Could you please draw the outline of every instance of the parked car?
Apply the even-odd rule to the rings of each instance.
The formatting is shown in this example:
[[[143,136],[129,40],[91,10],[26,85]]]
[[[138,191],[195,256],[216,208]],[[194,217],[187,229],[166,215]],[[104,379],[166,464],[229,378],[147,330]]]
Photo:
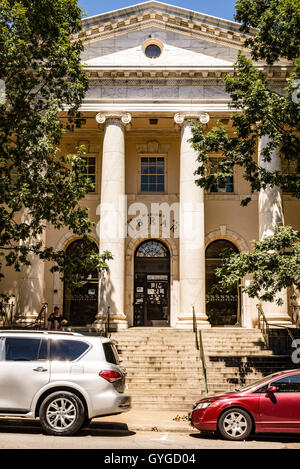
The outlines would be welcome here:
[[[280,433],[300,433],[300,370],[294,370],[278,372],[265,377],[256,382],[237,391],[201,399],[195,404],[189,418],[192,425],[201,431],[209,431],[218,432],[227,440],[246,440],[251,433],[275,432]]]
[[[19,331],[9,330],[0,332],[0,416],[38,418],[43,428],[48,434],[65,436],[74,434],[94,417],[116,414],[130,410],[131,399],[125,392],[125,369],[120,366],[118,354],[113,341],[99,336],[86,336],[76,333],[37,331]]]

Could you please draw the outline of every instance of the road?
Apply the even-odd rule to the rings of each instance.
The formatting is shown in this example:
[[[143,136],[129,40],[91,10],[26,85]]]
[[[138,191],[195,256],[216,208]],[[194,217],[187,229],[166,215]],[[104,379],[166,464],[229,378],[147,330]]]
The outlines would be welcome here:
[[[197,450],[206,449],[264,449],[300,449],[300,435],[255,435],[245,442],[233,442],[225,441],[214,435],[203,435],[194,432],[186,433],[143,431],[134,432],[127,429],[127,424],[120,424],[119,428],[112,430],[106,422],[93,421],[90,426],[80,431],[77,435],[70,437],[55,437],[44,434],[38,421],[5,419],[0,418],[0,449],[63,449],[76,449],[80,450],[93,449],[127,449],[193,449]]]

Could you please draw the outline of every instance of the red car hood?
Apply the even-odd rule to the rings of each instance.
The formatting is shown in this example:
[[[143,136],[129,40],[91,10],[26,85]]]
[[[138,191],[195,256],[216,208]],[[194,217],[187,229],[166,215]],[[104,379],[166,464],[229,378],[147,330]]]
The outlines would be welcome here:
[[[201,402],[212,402],[217,400],[224,399],[232,397],[238,397],[242,396],[242,392],[238,391],[234,391],[236,392],[230,392],[217,394],[212,396],[208,396],[204,398],[199,399],[196,404],[200,403]]]

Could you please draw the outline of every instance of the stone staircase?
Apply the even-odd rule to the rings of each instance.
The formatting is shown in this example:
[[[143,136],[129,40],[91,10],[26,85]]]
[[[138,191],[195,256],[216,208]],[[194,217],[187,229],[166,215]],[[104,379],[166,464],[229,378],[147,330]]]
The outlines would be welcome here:
[[[223,328],[213,328],[211,329],[202,331],[203,343],[205,353],[207,376],[208,388],[209,394],[220,393],[231,391],[251,384],[255,381],[276,371],[291,369],[295,367],[291,360],[289,355],[279,355],[266,348],[262,333],[257,329]]]
[[[127,371],[128,392],[132,397],[133,406],[149,409],[155,409],[185,411],[190,409],[194,403],[204,391],[204,385],[202,375],[202,367],[198,352],[195,347],[194,332],[169,328],[145,328],[139,327],[129,329],[112,334],[112,338],[118,342],[117,346],[123,365]]]
[[[133,406],[148,409],[155,409],[181,411],[189,411],[197,399],[205,396],[205,388],[200,357],[195,345],[195,337],[192,331],[180,330],[172,328],[143,328],[138,327],[112,333],[112,337],[117,343],[117,347],[123,364],[127,371],[128,392],[132,397]],[[293,366],[288,355],[276,355],[270,350],[266,349],[261,331],[255,329],[223,328],[202,329],[202,335],[206,361],[208,388],[209,394],[231,391],[248,384],[275,371],[292,368]]]

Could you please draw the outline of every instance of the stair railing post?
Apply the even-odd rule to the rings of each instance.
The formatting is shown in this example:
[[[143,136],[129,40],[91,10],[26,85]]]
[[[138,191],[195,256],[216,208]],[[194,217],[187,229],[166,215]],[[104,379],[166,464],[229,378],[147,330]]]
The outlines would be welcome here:
[[[207,375],[206,370],[206,366],[204,350],[202,335],[201,329],[199,329],[199,335],[198,332],[197,320],[194,306],[192,307],[193,317],[193,331],[195,335],[195,341],[196,349],[199,351],[200,355],[200,359],[202,366],[202,371],[204,382],[206,396],[208,394]]]

